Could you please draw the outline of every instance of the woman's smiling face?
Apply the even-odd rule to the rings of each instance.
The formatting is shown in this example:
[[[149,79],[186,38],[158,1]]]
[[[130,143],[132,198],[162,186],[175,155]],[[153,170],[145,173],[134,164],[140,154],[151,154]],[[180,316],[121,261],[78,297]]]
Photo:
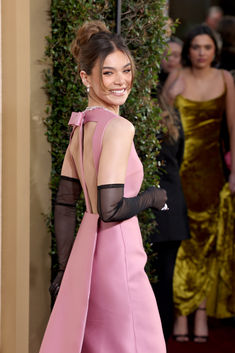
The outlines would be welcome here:
[[[104,106],[105,107],[117,111],[120,105],[124,104],[130,92],[132,84],[133,76],[131,63],[129,57],[124,53],[118,50],[117,50],[105,57],[100,76],[100,64],[99,59],[96,63],[92,70],[91,75],[86,75],[87,79],[87,83],[86,86],[89,86],[89,99],[91,104],[94,105]]]

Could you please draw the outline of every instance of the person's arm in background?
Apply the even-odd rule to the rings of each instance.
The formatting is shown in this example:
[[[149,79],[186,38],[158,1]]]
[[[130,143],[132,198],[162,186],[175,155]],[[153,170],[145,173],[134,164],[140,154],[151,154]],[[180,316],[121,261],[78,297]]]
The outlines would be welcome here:
[[[167,103],[172,106],[177,95],[182,94],[182,93],[184,90],[185,85],[181,69],[176,69],[170,73],[163,87],[162,94]]]
[[[229,177],[229,186],[232,193],[235,193],[235,90],[234,81],[232,76],[228,71],[224,71],[223,70],[227,88],[226,101],[226,111],[227,123],[230,139],[231,161],[231,171]]]

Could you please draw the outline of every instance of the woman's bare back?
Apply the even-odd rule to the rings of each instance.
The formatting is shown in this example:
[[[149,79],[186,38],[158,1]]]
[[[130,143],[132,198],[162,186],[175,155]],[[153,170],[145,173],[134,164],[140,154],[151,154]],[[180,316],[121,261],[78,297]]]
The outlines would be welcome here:
[[[123,183],[124,185],[127,164],[134,133],[134,127],[129,121],[120,117],[118,117],[109,122],[104,132],[102,148],[100,159],[98,175],[95,168],[93,152],[93,137],[97,122],[87,122],[84,126],[83,153],[83,160],[84,174],[92,213],[97,213],[97,185],[117,183]],[[75,130],[67,151],[63,165],[61,174],[73,177],[76,177],[82,180],[81,173],[80,152],[79,131],[79,126]],[[76,176],[72,170],[71,165],[69,162],[69,156],[73,156],[72,157],[76,171]]]

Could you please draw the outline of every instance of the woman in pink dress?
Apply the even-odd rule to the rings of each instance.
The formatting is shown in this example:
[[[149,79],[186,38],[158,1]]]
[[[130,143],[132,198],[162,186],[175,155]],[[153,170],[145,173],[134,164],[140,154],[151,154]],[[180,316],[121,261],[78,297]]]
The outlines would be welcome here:
[[[136,215],[150,206],[160,210],[166,202],[166,191],[153,186],[139,194],[143,176],[143,168],[133,145],[134,127],[130,122],[119,115],[119,106],[125,103],[132,86],[134,71],[134,63],[129,51],[121,37],[108,31],[104,23],[97,21],[85,23],[78,31],[72,46],[72,52],[79,66],[80,76],[88,92],[88,107],[85,111],[72,114],[70,121],[73,129],[63,164],[55,208],[55,226],[59,263],[59,271],[50,289],[52,295],[57,296],[39,353],[165,353],[165,344],[156,301],[145,271],[146,256]],[[79,197],[83,188],[87,209],[73,244],[76,215],[75,204]]]

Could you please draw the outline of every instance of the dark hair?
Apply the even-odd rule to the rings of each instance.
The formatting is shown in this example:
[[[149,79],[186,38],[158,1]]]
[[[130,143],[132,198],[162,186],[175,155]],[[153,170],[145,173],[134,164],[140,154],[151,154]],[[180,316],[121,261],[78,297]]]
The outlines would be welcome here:
[[[219,52],[217,41],[215,36],[212,30],[206,25],[198,25],[194,27],[193,27],[188,33],[184,41],[184,44],[182,52],[182,62],[183,66],[187,67],[192,66],[189,56],[189,52],[191,45],[192,42],[195,37],[199,35],[207,35],[211,38],[214,43],[215,47],[215,57],[211,65],[216,66],[218,62]]]
[[[120,50],[122,52],[127,55],[130,60],[132,73],[134,78],[134,70],[135,68],[134,61],[126,44],[121,36],[110,32],[104,23],[100,21],[92,21],[86,22],[78,30],[76,36],[71,46],[71,52],[75,59],[78,64],[79,71],[84,70],[89,76],[95,64],[98,59],[100,60],[100,77],[102,74],[102,68],[105,58],[110,54],[116,50]]]

